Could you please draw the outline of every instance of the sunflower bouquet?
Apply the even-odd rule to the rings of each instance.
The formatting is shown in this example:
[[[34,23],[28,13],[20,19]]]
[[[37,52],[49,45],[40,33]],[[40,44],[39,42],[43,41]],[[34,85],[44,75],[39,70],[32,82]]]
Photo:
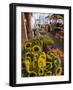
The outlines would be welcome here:
[[[63,70],[62,61],[60,57],[60,53],[59,55],[58,52],[51,48],[50,49],[46,47],[49,46],[51,45],[51,47],[54,43],[55,42],[51,39],[47,37],[43,37],[45,38],[36,38],[26,41],[24,41],[22,49],[22,77],[27,77],[42,76],[50,76],[57,75],[61,75],[63,74]]]

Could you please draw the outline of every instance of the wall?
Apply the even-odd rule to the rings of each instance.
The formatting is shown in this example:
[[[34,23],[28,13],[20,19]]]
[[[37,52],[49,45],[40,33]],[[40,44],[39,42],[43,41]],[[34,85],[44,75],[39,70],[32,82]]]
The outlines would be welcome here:
[[[9,75],[9,3],[15,2],[26,3],[33,3],[37,4],[35,3],[40,4],[38,3],[43,4],[47,4],[52,5],[50,4],[55,5],[66,5],[68,6],[73,5],[73,0],[0,0],[0,43],[1,41],[0,46],[0,89],[8,90],[11,89],[11,90],[13,89],[20,90],[21,88],[21,87],[17,88],[13,88],[8,86],[9,78],[8,79]],[[64,89],[69,90],[71,90],[73,87],[73,83],[71,84],[57,85],[51,85],[41,86],[27,87],[23,87],[22,86],[22,90],[26,89],[27,90],[31,89],[29,90],[36,90],[34,89],[38,90],[36,89],[40,90],[42,89],[42,90],[46,89],[44,90],[66,90]]]

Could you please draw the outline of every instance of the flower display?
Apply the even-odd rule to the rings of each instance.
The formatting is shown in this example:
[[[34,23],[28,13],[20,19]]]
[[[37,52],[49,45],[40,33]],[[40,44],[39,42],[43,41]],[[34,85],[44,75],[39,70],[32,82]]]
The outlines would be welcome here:
[[[58,48],[54,48],[54,47],[50,45],[53,45],[54,41],[51,39],[50,41],[49,38],[46,38],[37,40],[37,43],[36,41],[32,39],[24,42],[22,52],[24,52],[22,55],[22,63],[24,66],[24,67],[22,66],[22,71],[23,69],[22,76],[32,77],[39,76],[50,76],[57,75],[55,76],[61,75],[63,75],[61,74],[65,71],[63,71],[63,67],[62,63],[64,58],[64,53],[60,50]],[[48,47],[50,48],[45,48]]]

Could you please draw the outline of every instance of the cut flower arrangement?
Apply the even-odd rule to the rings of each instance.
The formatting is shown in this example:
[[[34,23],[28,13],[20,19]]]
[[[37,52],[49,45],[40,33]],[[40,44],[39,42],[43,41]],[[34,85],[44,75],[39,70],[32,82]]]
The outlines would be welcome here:
[[[28,77],[43,76],[54,76],[63,75],[64,73],[64,68],[63,70],[64,64],[63,66],[64,58],[64,53],[59,49],[54,47],[54,43],[55,43],[52,39],[46,36],[47,37],[41,38],[36,37],[31,39],[27,41],[24,41],[23,45],[22,46],[22,77]]]

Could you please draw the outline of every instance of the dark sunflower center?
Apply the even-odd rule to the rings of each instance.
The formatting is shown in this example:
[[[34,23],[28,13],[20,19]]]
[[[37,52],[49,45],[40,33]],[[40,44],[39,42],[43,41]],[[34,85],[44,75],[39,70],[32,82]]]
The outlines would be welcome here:
[[[60,69],[58,69],[57,72],[58,74],[60,71]]]
[[[43,59],[46,59],[44,58],[46,57],[42,56]]]
[[[27,56],[30,56],[30,54],[27,54]]]
[[[34,51],[38,51],[39,50],[38,47],[35,47]]]
[[[46,63],[47,68],[50,68],[51,66],[51,64],[50,63]]]
[[[40,70],[40,73],[42,73],[42,70]]]
[[[29,48],[30,46],[30,44],[26,44],[28,45],[25,47]]]
[[[50,66],[50,64],[48,63],[45,64],[48,66]]]
[[[48,75],[50,75],[49,71],[47,74]]]
[[[30,77],[36,76],[35,75],[35,73],[30,73]]]
[[[49,61],[48,57],[46,60],[47,61]]]

